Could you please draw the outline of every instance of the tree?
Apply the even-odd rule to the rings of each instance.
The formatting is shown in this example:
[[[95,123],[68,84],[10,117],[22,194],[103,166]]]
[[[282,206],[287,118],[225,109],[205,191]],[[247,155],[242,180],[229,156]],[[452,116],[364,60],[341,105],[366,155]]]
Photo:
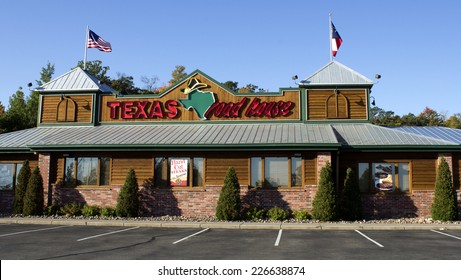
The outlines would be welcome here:
[[[362,217],[362,205],[359,184],[357,176],[352,168],[348,168],[346,172],[346,178],[344,184],[341,207],[342,207],[341,215],[343,219],[352,221],[356,220],[360,220]]]
[[[117,216],[124,217],[137,217],[139,212],[139,203],[138,188],[138,184],[134,169],[130,168],[124,184],[120,191],[119,195],[117,199],[116,212]]]
[[[229,81],[224,82],[223,85],[225,86],[229,89],[235,92],[238,92],[239,88],[238,87],[238,82],[232,81],[229,80]]]
[[[434,110],[426,106],[426,107],[419,115],[419,116],[422,120],[424,126],[443,126],[444,124],[445,118],[446,117]]]
[[[225,177],[224,184],[221,190],[217,204],[216,211],[216,217],[221,220],[225,220],[228,221],[233,220],[237,220],[240,216],[241,205],[240,192],[240,185],[234,168],[230,167],[227,172]]]
[[[254,93],[259,87],[255,85],[252,84],[248,84],[244,87],[240,88],[239,92],[242,93]]]
[[[461,129],[461,113],[456,113],[448,118],[445,122],[445,126],[452,128],[454,128]]]
[[[172,78],[169,82],[170,86],[177,83],[178,82],[187,76],[187,74],[185,71],[185,66],[179,65],[177,65],[171,74]]]
[[[156,90],[155,84],[158,82],[159,78],[155,76],[148,78],[150,77],[145,76],[141,76],[141,81],[145,86],[145,91],[149,92],[147,93],[155,92]]]
[[[112,88],[118,91],[123,94],[137,94],[139,93],[139,89],[134,86],[133,77],[131,76],[127,76],[126,74],[117,72],[117,76],[118,78],[111,81],[110,84],[111,88]]]
[[[108,66],[102,66],[102,61],[98,60],[94,60],[96,61],[87,61],[86,64],[86,71],[90,74],[98,79],[101,83],[110,85],[110,80],[111,80],[107,73],[110,69],[110,67]],[[83,69],[84,63],[81,59],[79,62],[78,60],[77,66]]]
[[[54,76],[55,70],[55,66],[49,62],[48,62],[46,66],[41,68],[43,69],[42,70],[40,74],[40,80],[36,80],[38,86],[42,86],[42,85],[51,81],[53,74]]]
[[[28,160],[25,160],[19,172],[17,180],[15,187],[15,199],[13,205],[13,213],[16,214],[21,214],[23,213],[24,203],[24,199],[28,184],[29,180],[31,176],[31,172],[29,162]]]
[[[452,180],[451,172],[445,158],[442,157],[440,161],[438,169],[433,202],[431,210],[432,214],[432,218],[435,220],[448,221],[452,221],[457,219],[458,215],[458,211],[456,197],[456,193],[453,187]]]
[[[25,216],[32,215],[43,215],[44,201],[43,180],[38,167],[35,167],[29,179],[26,191],[24,198],[24,202],[23,213]]]
[[[323,221],[332,221],[337,220],[337,215],[338,209],[336,191],[333,176],[333,171],[330,163],[328,162],[321,170],[319,183],[317,191],[312,204],[312,218]]]
[[[377,107],[372,107],[370,110],[371,117],[370,119],[373,124],[383,126],[399,126],[401,122],[399,116],[395,115],[393,111],[385,111],[384,109]]]
[[[26,107],[25,95],[23,91],[21,86],[9,99],[9,108],[5,113],[0,120],[0,126],[3,132],[9,132],[23,129],[28,128],[27,124],[29,123],[27,116],[27,110],[24,110]]]

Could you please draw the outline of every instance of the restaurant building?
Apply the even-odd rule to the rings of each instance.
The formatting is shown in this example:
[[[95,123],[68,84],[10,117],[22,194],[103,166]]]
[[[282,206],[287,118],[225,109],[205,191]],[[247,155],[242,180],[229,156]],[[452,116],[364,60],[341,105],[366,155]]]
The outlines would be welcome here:
[[[267,209],[277,205],[292,210],[304,209],[311,210],[318,183],[321,168],[330,162],[335,173],[337,189],[341,190],[347,167],[356,170],[362,194],[364,217],[371,218],[430,216],[438,163],[442,156],[447,160],[452,171],[453,181],[460,203],[461,143],[461,130],[435,127],[415,128],[387,128],[370,124],[370,93],[374,82],[336,61],[332,61],[294,87],[282,88],[277,92],[235,93],[198,69],[160,94],[122,95],[78,67],[35,90],[40,93],[38,127],[0,135],[0,212],[11,212],[16,178],[24,160],[28,159],[32,167],[39,166],[44,181],[45,201],[48,205],[62,205],[76,201],[98,206],[115,206],[117,197],[130,168],[134,168],[139,182],[142,215],[155,215],[213,216],[225,175],[229,167],[235,167],[241,187],[241,195],[244,205],[257,205]]]

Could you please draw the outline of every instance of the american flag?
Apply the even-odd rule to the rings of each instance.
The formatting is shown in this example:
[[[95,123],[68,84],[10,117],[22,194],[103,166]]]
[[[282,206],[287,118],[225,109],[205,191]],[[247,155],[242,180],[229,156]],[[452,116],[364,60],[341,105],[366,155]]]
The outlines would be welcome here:
[[[90,48],[96,48],[104,52],[110,52],[112,51],[111,44],[103,39],[95,33],[93,31],[89,30],[87,47]]]
[[[336,56],[337,52],[343,41],[336,29],[333,23],[331,21],[331,33],[332,37],[331,39],[332,51],[332,55],[335,56]]]

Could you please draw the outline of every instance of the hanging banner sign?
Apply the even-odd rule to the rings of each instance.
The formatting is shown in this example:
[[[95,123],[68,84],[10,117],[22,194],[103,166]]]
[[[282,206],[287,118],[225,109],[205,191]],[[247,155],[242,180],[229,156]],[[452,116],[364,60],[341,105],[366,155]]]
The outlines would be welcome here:
[[[188,184],[188,160],[186,159],[172,159],[170,162],[170,185],[173,186],[187,186]]]

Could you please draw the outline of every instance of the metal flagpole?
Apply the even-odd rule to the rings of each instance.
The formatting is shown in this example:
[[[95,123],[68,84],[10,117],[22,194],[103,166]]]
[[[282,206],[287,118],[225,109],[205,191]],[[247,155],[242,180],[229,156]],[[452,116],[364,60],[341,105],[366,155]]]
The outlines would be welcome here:
[[[329,34],[330,50],[330,62],[334,61],[333,60],[332,47],[332,17],[330,12],[329,15]]]
[[[87,53],[88,48],[88,44],[89,30],[89,26],[87,26],[86,31],[85,47],[84,58],[84,62],[83,60],[84,65],[83,66],[83,70],[86,70]]]

